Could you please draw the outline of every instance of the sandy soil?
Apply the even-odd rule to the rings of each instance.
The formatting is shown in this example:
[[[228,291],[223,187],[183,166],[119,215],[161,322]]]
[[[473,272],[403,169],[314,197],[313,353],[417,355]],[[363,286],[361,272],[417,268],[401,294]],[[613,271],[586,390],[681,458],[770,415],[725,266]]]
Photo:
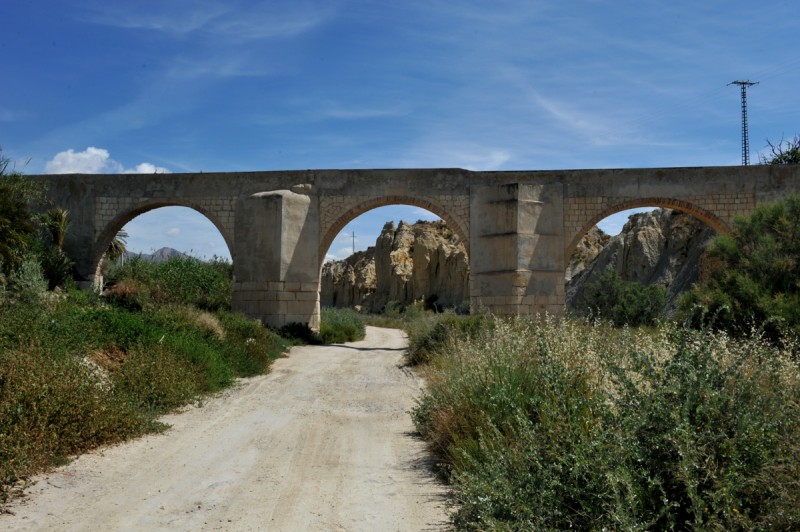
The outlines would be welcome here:
[[[446,489],[432,477],[423,443],[415,437],[408,412],[422,385],[417,378],[400,367],[405,340],[400,331],[370,327],[365,341],[339,346],[295,347],[288,358],[275,361],[271,374],[242,381],[237,387],[207,401],[204,405],[163,419],[172,426],[170,431],[81,456],[69,465],[37,479],[28,498],[12,507],[13,515],[0,515],[0,530],[333,530],[438,530],[446,527]]]

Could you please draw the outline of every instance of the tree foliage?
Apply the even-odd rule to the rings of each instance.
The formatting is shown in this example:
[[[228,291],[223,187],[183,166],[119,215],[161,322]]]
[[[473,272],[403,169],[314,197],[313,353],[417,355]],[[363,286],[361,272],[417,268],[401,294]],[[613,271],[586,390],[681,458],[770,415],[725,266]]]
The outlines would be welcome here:
[[[633,326],[654,324],[663,314],[666,307],[666,291],[663,286],[655,285],[646,286],[637,282],[623,280],[615,269],[611,268],[603,272],[597,280],[587,286],[584,292],[582,307],[602,318],[607,319],[617,326],[629,325]]]
[[[800,164],[800,135],[796,135],[793,139],[787,140],[783,138],[778,142],[774,144],[768,140],[767,141],[770,152],[768,155],[760,155],[760,162],[763,164],[777,165],[796,164]]]
[[[736,218],[731,234],[718,236],[708,250],[709,255],[717,260],[718,264],[707,281],[683,297],[681,307],[685,315],[695,326],[711,322],[735,334],[745,333],[754,328],[762,329],[770,340],[779,340],[787,334],[800,334],[800,196],[793,195],[778,203],[758,207],[750,216]]]
[[[8,171],[9,159],[0,155],[0,273],[9,276],[24,266],[27,262],[35,261],[43,272],[50,289],[66,283],[72,276],[73,261],[64,253],[63,247],[69,224],[68,211],[60,208],[53,208],[46,212],[36,212],[30,207],[37,203],[41,208],[44,204],[44,189],[42,185],[13,170]]]
[[[0,259],[4,273],[9,273],[19,267],[35,242],[38,231],[38,226],[35,215],[29,210],[29,204],[40,197],[41,191],[39,186],[19,173],[8,169],[9,159],[4,157],[0,154]]]

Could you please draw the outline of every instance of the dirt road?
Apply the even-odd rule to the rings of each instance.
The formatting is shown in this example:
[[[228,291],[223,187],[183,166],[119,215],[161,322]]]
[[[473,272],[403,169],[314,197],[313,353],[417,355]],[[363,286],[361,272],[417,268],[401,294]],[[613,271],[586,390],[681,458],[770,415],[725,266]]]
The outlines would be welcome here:
[[[0,530],[274,530],[278,531],[399,530],[438,530],[446,524],[445,490],[430,474],[423,443],[415,437],[408,413],[421,384],[412,374],[399,368],[405,341],[400,331],[369,327],[366,340],[344,346],[302,347],[293,349],[289,357],[275,362],[271,374],[243,381],[238,387],[206,402],[204,406],[164,418],[173,427],[170,431],[82,456],[69,465],[38,479],[27,500],[12,508],[16,515],[0,515]]]

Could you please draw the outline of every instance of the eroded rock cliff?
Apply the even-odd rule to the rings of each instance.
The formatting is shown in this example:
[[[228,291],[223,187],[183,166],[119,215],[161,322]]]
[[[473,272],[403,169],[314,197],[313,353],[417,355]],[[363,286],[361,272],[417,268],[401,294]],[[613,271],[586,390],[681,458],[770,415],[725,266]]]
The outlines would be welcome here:
[[[322,270],[321,303],[325,306],[349,307],[358,306],[372,312],[380,312],[389,301],[397,301],[405,305],[422,300],[444,307],[457,306],[469,298],[469,262],[464,246],[443,222],[400,223],[396,228],[390,221],[384,227],[375,245],[344,260],[325,263]],[[579,308],[583,289],[608,268],[615,268],[623,279],[648,284],[659,284],[668,289],[668,306],[675,307],[679,294],[698,282],[701,256],[706,245],[714,236],[713,230],[692,216],[668,209],[657,209],[651,212],[632,215],[620,234],[612,237],[595,227],[581,241],[566,269],[566,301],[568,309]]]
[[[385,225],[374,246],[341,261],[328,262],[323,266],[321,286],[321,305],[341,307],[358,306],[371,312],[380,312],[389,301],[397,301],[405,305],[421,300],[433,305],[444,307],[459,305],[469,297],[469,264],[464,245],[452,231],[442,222],[418,222],[412,225],[401,221],[396,228],[392,221]]]
[[[666,288],[668,307],[675,307],[679,294],[689,289],[699,280],[700,260],[706,245],[715,235],[713,230],[694,217],[670,209],[657,209],[650,212],[632,215],[619,235],[608,238],[593,260],[585,261],[580,259],[580,252],[586,254],[583,249],[596,250],[597,236],[590,232],[579,247],[570,264],[566,282],[566,302],[569,309],[580,307],[583,289],[608,268],[614,268],[623,279],[648,285],[659,284]]]

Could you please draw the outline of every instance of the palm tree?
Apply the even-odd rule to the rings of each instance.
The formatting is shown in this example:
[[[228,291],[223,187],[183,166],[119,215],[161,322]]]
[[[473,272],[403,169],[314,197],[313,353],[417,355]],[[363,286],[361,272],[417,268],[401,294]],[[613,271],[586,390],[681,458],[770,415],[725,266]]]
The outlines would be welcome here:
[[[127,249],[127,245],[126,241],[129,235],[123,228],[116,235],[110,244],[106,252],[107,258],[112,261],[119,261],[123,264]]]
[[[54,245],[60,254],[63,252],[63,247],[66,234],[68,229],[69,223],[68,216],[70,211],[60,208],[53,208],[44,215],[42,221],[44,227],[50,236]]]

